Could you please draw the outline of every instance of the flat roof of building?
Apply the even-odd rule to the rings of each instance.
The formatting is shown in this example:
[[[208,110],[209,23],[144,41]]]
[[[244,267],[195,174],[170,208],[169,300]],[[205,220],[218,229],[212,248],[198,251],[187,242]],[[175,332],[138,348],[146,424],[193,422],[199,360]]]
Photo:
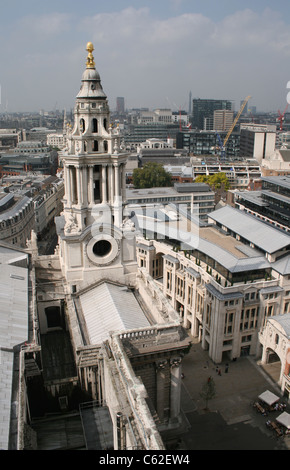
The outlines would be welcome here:
[[[173,187],[165,187],[133,189],[126,189],[126,195],[127,199],[143,198],[158,197],[163,197],[165,198],[169,196],[173,196],[190,195],[193,193],[200,192],[202,193],[207,192],[214,194],[210,187],[205,184],[205,185],[197,183],[182,183],[178,184]]]
[[[137,215],[136,225],[136,229],[142,231],[146,231],[149,238],[155,233],[158,234],[158,240],[165,239],[176,240],[180,243],[181,249],[190,250],[198,250],[216,261],[222,266],[232,273],[236,273],[246,271],[268,269],[271,265],[262,253],[249,247],[247,253],[243,251],[244,245],[233,237],[225,236],[217,231],[208,232],[206,226],[203,230],[196,226],[192,227],[192,231],[186,230],[185,225],[180,223],[180,221],[165,222],[157,219],[149,219]]]
[[[262,192],[261,190],[255,191],[243,190],[245,191],[235,191],[235,194],[247,201],[250,202],[254,203],[254,204],[262,207],[263,206],[268,206],[268,204],[262,197]]]

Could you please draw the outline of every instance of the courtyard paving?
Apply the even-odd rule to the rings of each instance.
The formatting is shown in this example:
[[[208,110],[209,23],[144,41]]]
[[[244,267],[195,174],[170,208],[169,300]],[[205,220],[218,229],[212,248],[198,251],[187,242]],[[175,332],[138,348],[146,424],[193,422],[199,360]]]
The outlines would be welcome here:
[[[252,405],[261,393],[268,389],[280,397],[280,401],[286,403],[277,384],[280,371],[280,363],[270,364],[262,368],[260,364],[251,357],[242,357],[233,362],[229,362],[228,373],[225,372],[225,364],[220,364],[221,376],[216,370],[216,365],[209,359],[207,351],[203,351],[200,344],[194,342],[190,352],[183,360],[183,368],[184,378],[182,382],[181,404],[184,418],[187,428],[179,437],[179,449],[196,450],[290,450],[290,435],[278,438],[266,425],[267,419],[274,420],[281,412],[272,412],[266,417],[257,412]],[[205,409],[205,403],[200,394],[203,385],[210,375],[213,379],[216,387],[216,396],[208,402],[208,410]],[[290,412],[290,406],[288,402],[286,411]]]

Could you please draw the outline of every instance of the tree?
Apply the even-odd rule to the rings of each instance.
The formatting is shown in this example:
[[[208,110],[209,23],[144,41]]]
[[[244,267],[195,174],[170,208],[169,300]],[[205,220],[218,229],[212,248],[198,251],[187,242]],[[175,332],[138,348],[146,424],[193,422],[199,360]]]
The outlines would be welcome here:
[[[230,187],[230,184],[228,179],[225,173],[221,172],[210,175],[202,175],[198,176],[195,180],[196,183],[201,182],[209,184],[209,185],[215,189],[219,189],[223,188],[226,192]]]
[[[200,395],[205,401],[205,405],[206,403],[205,409],[208,410],[208,401],[215,397],[216,395],[215,383],[212,377],[209,377],[205,383],[204,384],[200,393]]]
[[[136,189],[148,188],[157,187],[167,187],[172,185],[171,174],[164,169],[162,165],[154,162],[147,162],[143,168],[138,168],[133,170],[133,184]]]

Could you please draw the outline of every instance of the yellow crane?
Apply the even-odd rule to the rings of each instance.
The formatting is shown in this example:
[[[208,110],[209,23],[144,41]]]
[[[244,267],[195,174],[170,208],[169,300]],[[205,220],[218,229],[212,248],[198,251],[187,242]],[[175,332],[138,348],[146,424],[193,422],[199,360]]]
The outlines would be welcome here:
[[[247,103],[251,97],[252,96],[247,96],[242,104],[238,113],[236,117],[223,142],[221,149],[221,157],[224,158],[225,154],[225,147],[227,142],[237,123]]]

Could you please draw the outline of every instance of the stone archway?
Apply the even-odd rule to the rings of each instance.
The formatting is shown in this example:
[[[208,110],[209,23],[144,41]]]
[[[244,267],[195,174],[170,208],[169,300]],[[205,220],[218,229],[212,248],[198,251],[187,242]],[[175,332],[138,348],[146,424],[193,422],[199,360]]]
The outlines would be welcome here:
[[[272,348],[268,347],[267,347],[263,355],[263,358],[262,367],[266,373],[270,376],[272,380],[278,384],[280,384],[283,371],[282,370],[282,362],[279,356]]]

